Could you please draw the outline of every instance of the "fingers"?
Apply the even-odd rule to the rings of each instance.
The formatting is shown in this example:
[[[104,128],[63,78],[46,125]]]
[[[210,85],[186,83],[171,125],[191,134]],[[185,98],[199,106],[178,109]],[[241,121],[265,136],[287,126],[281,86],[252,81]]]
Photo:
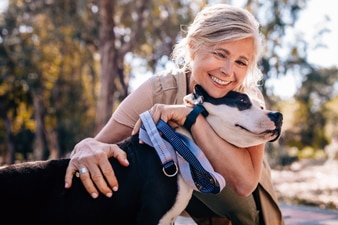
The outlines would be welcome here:
[[[80,179],[88,193],[94,198],[98,198],[98,191],[95,186],[92,180],[91,179],[91,175],[92,173],[95,177],[100,172],[97,165],[95,163],[94,166],[90,166],[90,164],[87,166],[83,163],[77,158],[75,157],[70,160],[68,167],[66,171],[65,180],[65,188],[71,188],[72,184],[72,181],[74,174]],[[105,196],[109,196],[112,192],[109,188],[105,187],[106,188],[100,188],[105,192],[101,192],[107,195]],[[100,183],[98,177],[96,182]],[[86,172],[81,171],[86,168]]]
[[[153,119],[155,123],[156,124],[161,118],[161,115],[163,115],[163,111],[165,111],[162,109],[164,105],[162,104],[155,104],[150,110],[149,108],[149,112]],[[134,135],[138,133],[141,127],[142,123],[141,119],[137,119],[139,120],[137,121],[132,132],[132,135]],[[163,119],[166,121],[168,120],[166,118],[162,118]]]
[[[99,166],[95,164],[91,164],[90,167],[87,168],[88,172],[86,173],[80,173],[79,178],[80,178],[82,183],[87,191],[93,198],[97,198],[100,192],[106,196],[110,198],[113,194],[113,190],[116,191],[118,190],[118,184],[115,175],[111,166],[108,160],[107,159],[105,160],[100,162],[101,167],[105,168],[106,171],[110,171],[110,173],[105,172],[107,173],[105,174],[110,174],[111,177],[106,177],[110,179],[111,186],[112,188],[109,187],[106,182],[103,174]]]
[[[149,108],[149,112],[154,121],[155,124],[161,119],[167,122],[168,118],[167,120],[166,111],[162,108],[164,108],[164,105],[162,104],[155,104],[150,110]],[[142,123],[141,119],[137,119],[139,120],[136,122],[131,134],[132,135],[136,135],[139,131],[141,127]]]
[[[67,188],[67,189],[71,187],[72,185],[72,181],[73,177],[77,170],[76,166],[75,168],[73,164],[69,164],[69,166],[67,168],[65,178],[65,188]]]
[[[191,110],[191,108],[187,107],[184,105],[173,105],[155,104],[149,111],[155,123],[156,123],[161,119],[165,122],[169,122],[175,126],[179,125],[183,125],[187,115],[188,115]]]
[[[92,197],[93,198],[97,198],[98,196],[98,192],[95,187],[92,181],[91,182],[90,173],[88,172],[84,173],[78,173],[78,175],[76,176],[80,178],[82,183],[87,191]]]
[[[122,150],[115,144],[107,144],[106,148],[109,149],[106,157],[101,157],[98,163],[99,167],[90,168],[90,175],[91,179],[87,179],[86,175],[85,177],[80,176],[81,179],[88,192],[91,190],[96,191],[94,184],[99,190],[100,192],[105,194],[107,197],[111,197],[113,195],[112,191],[118,191],[118,182],[113,169],[108,159],[108,158],[113,157],[117,159],[122,166],[128,166],[129,164],[126,153]]]
[[[65,188],[70,188],[72,184],[73,175],[75,174],[81,181],[87,191],[93,198],[97,198],[100,192],[109,198],[113,195],[113,191],[118,191],[118,183],[113,170],[107,158],[101,158],[103,159],[97,163],[99,164],[93,163],[95,164],[84,164],[84,162],[81,162],[82,164],[76,159],[70,161],[69,165],[66,172],[65,181]],[[106,183],[105,177],[108,179]],[[110,187],[106,184],[109,183]]]
[[[118,145],[114,144],[108,144],[102,143],[92,140],[82,142],[81,146],[87,146],[87,148],[81,148],[77,147],[77,151],[73,154],[66,171],[65,180],[65,188],[70,188],[72,185],[72,181],[74,174],[77,174],[88,193],[94,198],[97,198],[100,192],[108,197],[112,196],[114,191],[118,191],[118,182],[112,167],[108,159],[108,158],[113,157],[117,159],[121,165],[128,166],[129,164],[126,153],[120,149]],[[93,146],[89,149],[88,146]],[[96,149],[96,152],[91,150]]]
[[[139,131],[141,127],[142,123],[141,119],[138,119],[138,120],[135,125],[132,131],[131,135],[136,135]]]
[[[114,144],[113,143],[110,147],[110,150],[108,154],[108,158],[113,157],[118,160],[121,165],[125,166],[129,166],[129,161],[128,161],[126,152],[119,148],[118,145]],[[103,169],[102,169],[103,171],[105,170]]]
[[[156,123],[161,119],[165,121],[166,123],[168,119],[167,117],[169,116],[165,115],[169,112],[165,110],[165,108],[166,106],[162,104],[155,104],[149,111],[155,123]]]
[[[166,122],[168,123],[168,125],[174,129],[178,128],[179,126],[179,124],[175,123],[177,122],[171,121]]]

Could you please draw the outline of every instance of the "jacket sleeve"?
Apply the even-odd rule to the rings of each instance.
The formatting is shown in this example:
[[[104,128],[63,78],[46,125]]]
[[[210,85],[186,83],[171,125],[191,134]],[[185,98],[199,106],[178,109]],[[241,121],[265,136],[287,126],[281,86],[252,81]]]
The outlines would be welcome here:
[[[167,104],[183,104],[183,98],[186,94],[186,76],[182,73],[176,73],[172,71],[164,71],[157,74],[150,78],[142,84],[127,97],[121,103],[118,107],[113,114],[113,119],[120,123],[129,127],[133,128],[138,119],[140,114],[149,109],[156,103]]]

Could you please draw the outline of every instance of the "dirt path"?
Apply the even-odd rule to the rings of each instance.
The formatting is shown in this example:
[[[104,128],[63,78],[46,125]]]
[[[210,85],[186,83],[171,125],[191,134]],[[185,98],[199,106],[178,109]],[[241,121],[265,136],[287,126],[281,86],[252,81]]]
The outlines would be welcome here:
[[[338,161],[302,160],[302,161],[293,163],[288,169],[278,170],[272,170],[272,177],[277,194],[281,202],[296,205],[310,205],[322,208],[334,209],[338,209]]]

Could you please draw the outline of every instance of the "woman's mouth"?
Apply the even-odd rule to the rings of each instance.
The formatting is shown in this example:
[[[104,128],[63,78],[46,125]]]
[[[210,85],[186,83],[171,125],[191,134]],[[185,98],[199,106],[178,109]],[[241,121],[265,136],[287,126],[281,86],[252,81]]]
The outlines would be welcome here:
[[[232,82],[230,81],[225,81],[221,80],[214,76],[210,75],[211,79],[216,83],[220,85],[226,85]]]

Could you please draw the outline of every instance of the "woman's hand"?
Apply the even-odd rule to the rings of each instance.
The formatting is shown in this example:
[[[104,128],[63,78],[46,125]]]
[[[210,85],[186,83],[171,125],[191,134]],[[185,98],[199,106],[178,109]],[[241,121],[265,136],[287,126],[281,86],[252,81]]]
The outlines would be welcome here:
[[[78,143],[75,147],[71,155],[71,159],[66,172],[65,179],[65,188],[70,188],[72,185],[72,179],[74,175],[77,171],[80,171],[79,176],[84,186],[89,194],[94,198],[98,198],[98,191],[97,189],[108,197],[112,197],[113,191],[118,191],[118,183],[111,165],[108,160],[108,158],[113,157],[117,159],[121,165],[128,166],[129,164],[127,160],[126,153],[122,150],[115,144],[108,144],[100,142],[93,138],[87,138]]]
[[[172,128],[176,128],[179,126],[183,126],[184,123],[188,114],[192,111],[192,108],[188,107],[184,105],[171,105],[159,104],[155,104],[149,111],[153,119],[155,124],[161,119],[169,124]],[[132,135],[138,133],[140,128],[143,122],[139,119],[136,123],[134,128],[132,132]]]

